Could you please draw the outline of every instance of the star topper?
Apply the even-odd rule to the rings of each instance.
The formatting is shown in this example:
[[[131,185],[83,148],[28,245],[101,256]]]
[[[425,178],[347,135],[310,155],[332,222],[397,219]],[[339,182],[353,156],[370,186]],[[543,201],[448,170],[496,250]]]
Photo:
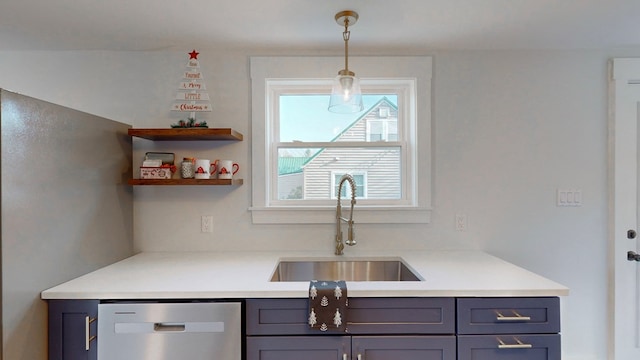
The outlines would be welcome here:
[[[194,49],[192,52],[188,53],[190,55],[190,59],[196,59],[197,61],[197,56],[200,54]]]

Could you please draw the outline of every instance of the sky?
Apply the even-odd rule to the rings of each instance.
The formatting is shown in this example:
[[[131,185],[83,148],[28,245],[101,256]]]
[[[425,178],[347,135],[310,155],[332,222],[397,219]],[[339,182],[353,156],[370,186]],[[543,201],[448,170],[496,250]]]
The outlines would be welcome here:
[[[315,141],[319,142],[332,140],[348,126],[361,116],[383,97],[385,96],[397,106],[397,95],[393,94],[387,95],[363,95],[364,111],[353,114],[338,114],[329,112],[327,109],[329,102],[329,95],[280,95],[280,142],[305,141]]]

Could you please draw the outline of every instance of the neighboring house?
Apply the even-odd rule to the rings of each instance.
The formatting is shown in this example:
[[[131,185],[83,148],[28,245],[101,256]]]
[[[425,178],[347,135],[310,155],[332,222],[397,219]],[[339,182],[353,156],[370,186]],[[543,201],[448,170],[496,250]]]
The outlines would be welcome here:
[[[301,199],[303,195],[303,190],[304,178],[302,168],[310,158],[309,156],[300,157],[298,156],[285,156],[283,157],[279,157],[278,162],[278,199]]]
[[[280,199],[326,199],[335,198],[339,179],[344,173],[350,173],[356,181],[356,197],[376,199],[398,199],[401,195],[401,183],[400,168],[401,158],[400,149],[395,147],[367,147],[351,148],[323,148],[310,157],[296,169],[294,162],[301,159],[296,157],[286,158],[280,157],[279,180],[278,186]],[[397,116],[397,107],[386,98],[382,98],[334,139],[331,142],[368,142],[398,141]],[[350,190],[343,190],[343,196],[350,196]],[[300,194],[300,197],[289,197],[293,193]]]

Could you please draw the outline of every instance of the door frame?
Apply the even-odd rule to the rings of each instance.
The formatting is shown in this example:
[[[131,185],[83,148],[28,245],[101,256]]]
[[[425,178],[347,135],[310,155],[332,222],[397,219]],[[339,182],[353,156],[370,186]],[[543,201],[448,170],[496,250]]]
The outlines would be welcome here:
[[[638,230],[638,117],[640,110],[640,58],[622,58],[609,60],[609,112],[608,131],[609,153],[609,201],[608,306],[609,310],[608,337],[608,360],[623,360],[623,356],[632,355],[639,359],[636,353],[640,354],[640,335],[639,282],[640,266],[626,260],[628,250],[637,250],[638,240],[627,240],[627,230]],[[631,312],[628,308],[629,304],[635,304]],[[630,315],[634,318],[632,323],[628,320]]]

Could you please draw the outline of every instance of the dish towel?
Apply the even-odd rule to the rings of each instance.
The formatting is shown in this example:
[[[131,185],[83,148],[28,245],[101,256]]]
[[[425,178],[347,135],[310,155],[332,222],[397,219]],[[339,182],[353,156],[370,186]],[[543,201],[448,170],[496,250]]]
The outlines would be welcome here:
[[[311,280],[309,287],[309,310],[308,323],[311,329],[316,329],[322,331],[333,331],[346,332],[346,314],[348,306],[347,287],[345,281],[325,281]]]

